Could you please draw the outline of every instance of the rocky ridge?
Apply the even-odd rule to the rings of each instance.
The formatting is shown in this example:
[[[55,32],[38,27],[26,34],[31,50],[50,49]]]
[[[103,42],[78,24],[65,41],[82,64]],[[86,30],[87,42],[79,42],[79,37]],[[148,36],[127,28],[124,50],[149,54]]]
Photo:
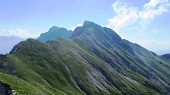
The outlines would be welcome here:
[[[170,68],[170,64],[159,56],[152,52],[151,52],[137,44],[133,43],[121,38],[116,32],[111,29],[101,26],[89,21],[85,21],[82,27],[77,27],[72,34],[71,39],[59,38],[55,40],[50,40],[45,44],[33,39],[28,39],[25,41],[21,42],[12,49],[9,55],[6,55],[9,61],[12,65],[17,70],[16,74],[22,79],[26,81],[31,84],[36,84],[36,86],[42,86],[46,89],[48,93],[49,90],[51,94],[62,95],[66,94],[71,95],[130,95],[170,95],[170,78],[169,80],[170,74],[169,72]],[[48,89],[49,87],[56,90],[60,92],[60,94],[57,94]],[[55,27],[54,30],[59,28]],[[4,60],[1,64],[3,64]]]

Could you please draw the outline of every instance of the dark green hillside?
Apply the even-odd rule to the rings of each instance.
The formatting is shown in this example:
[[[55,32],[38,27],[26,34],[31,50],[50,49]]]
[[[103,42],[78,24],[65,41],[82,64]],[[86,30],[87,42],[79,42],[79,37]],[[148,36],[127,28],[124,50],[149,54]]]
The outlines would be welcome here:
[[[19,43],[17,46],[15,46],[8,57],[13,66],[17,71],[17,76],[23,80],[35,85],[38,86],[50,87],[58,91],[58,90],[63,92],[69,95],[79,95],[84,92],[85,93],[89,95],[101,95],[99,94],[109,95],[109,93],[120,94],[129,94],[129,95],[133,93],[137,94],[148,93],[156,93],[156,92],[146,87],[142,86],[143,84],[139,83],[124,75],[119,74],[115,69],[110,66],[110,65],[103,61],[91,52],[82,48],[73,41],[61,38],[55,41],[49,41],[46,46],[46,44],[44,44],[32,39],[28,39],[27,41]],[[144,80],[149,82],[149,81],[141,76],[138,75],[139,79],[140,77]],[[157,88],[158,87],[153,85],[153,86]],[[161,92],[159,93],[163,93],[165,92]],[[130,73],[129,76],[131,76]],[[138,90],[138,92],[135,91]]]
[[[32,39],[28,39],[28,40],[24,42],[20,42],[19,44],[15,46],[11,52],[11,55],[8,55],[8,56],[10,60],[13,64],[14,68],[17,69],[17,76],[20,78],[36,85],[47,85],[54,88],[55,89],[63,91],[68,94],[71,95],[78,95],[82,92],[78,90],[72,81],[70,77],[71,77],[69,72],[68,71],[60,58],[58,58],[58,56],[56,52],[53,52],[53,51],[48,45],[44,44]]]
[[[122,39],[116,32],[111,29],[104,27],[102,27],[94,23],[89,21],[85,21],[83,27],[77,27],[73,33],[70,39],[60,37],[56,40],[48,38],[47,43],[45,44],[36,40],[32,39],[28,39],[25,41],[21,42],[14,47],[8,55],[0,55],[0,80],[10,85],[12,89],[16,92],[16,95],[25,95],[29,94],[34,95],[170,95],[170,67],[169,69],[170,64],[166,60],[152,52],[149,51],[138,45]],[[48,34],[44,34],[44,36],[49,37]]]

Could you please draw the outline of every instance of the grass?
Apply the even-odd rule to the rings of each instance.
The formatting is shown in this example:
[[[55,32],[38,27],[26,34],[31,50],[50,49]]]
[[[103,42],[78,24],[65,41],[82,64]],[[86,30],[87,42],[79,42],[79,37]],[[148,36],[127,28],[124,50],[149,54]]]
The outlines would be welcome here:
[[[71,80],[70,77],[70,73],[68,72],[67,71],[64,65],[60,59],[54,59],[55,55],[56,54],[51,53],[51,49],[47,47],[47,45],[34,41],[30,40],[30,42],[22,44],[20,44],[22,48],[17,54],[12,55],[8,55],[8,57],[10,60],[15,69],[17,69],[17,75],[22,79],[28,82],[36,85],[40,85],[45,86],[48,84],[48,86],[52,88],[57,89],[66,93],[70,95],[81,95],[82,93],[82,92],[78,90]],[[24,49],[28,44],[33,46],[30,46],[29,49]],[[35,44],[32,44],[33,43]],[[40,51],[37,51],[38,50]]]
[[[37,94],[42,95],[52,95],[50,94],[57,95],[67,95],[67,94],[63,92],[48,86],[40,85],[33,84],[24,80],[19,79],[19,78],[8,74],[0,73],[0,79],[3,83],[7,83],[12,89],[13,91],[14,89],[14,93],[17,93],[14,95],[29,95],[27,94],[34,95],[39,95]]]
[[[117,95],[133,95],[131,94],[140,95],[159,95],[167,93],[160,86],[150,81],[146,78],[147,74],[147,69],[145,72],[140,61],[134,56],[122,50],[116,49],[112,50],[107,48],[103,46],[101,51],[96,48],[96,54],[90,50],[81,43],[81,41],[64,39],[60,38],[55,41],[50,41],[46,44],[41,43],[32,39],[29,39],[25,42],[21,42],[18,46],[19,48],[16,54],[8,54],[7,56],[12,64],[12,65],[17,71],[17,77],[8,74],[0,73],[0,79],[4,82],[8,84],[15,90],[17,95],[23,95],[27,94],[36,95],[39,93],[39,95],[81,95],[85,94],[82,91],[89,95],[110,95],[108,94]],[[154,71],[167,81],[169,81],[165,75],[162,75],[160,68],[164,68],[161,64],[156,63],[156,67],[152,62],[152,68],[158,68],[159,71]],[[136,81],[140,84],[138,85],[128,80],[124,76]],[[101,89],[98,84],[101,84],[108,92]],[[97,86],[94,82],[94,80],[98,82]],[[119,74],[117,70],[123,73]],[[88,73],[91,73],[90,79]],[[165,72],[169,71],[167,68]],[[136,71],[140,72],[139,75]],[[150,58],[154,60],[154,57]],[[141,53],[145,54],[146,52]],[[161,66],[159,68],[157,66]],[[78,86],[79,88],[75,87]]]

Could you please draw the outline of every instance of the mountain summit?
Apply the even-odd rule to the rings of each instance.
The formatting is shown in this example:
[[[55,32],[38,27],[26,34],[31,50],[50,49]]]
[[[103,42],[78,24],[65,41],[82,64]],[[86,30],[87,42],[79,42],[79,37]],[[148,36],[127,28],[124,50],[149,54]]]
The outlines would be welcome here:
[[[59,37],[66,38],[70,38],[72,31],[71,30],[69,31],[65,28],[60,28],[56,26],[54,26],[50,28],[48,32],[44,33],[41,34],[39,38],[36,39],[39,41],[45,43],[50,40],[54,40],[58,38]]]
[[[152,52],[151,52],[137,44],[133,43],[121,38],[116,32],[109,28],[101,26],[89,21],[85,21],[83,26],[76,28],[72,33],[70,39],[64,38],[59,35],[54,35],[58,37],[56,40],[45,40],[48,42],[44,43],[33,39],[28,39],[19,43],[11,50],[10,54],[4,55],[0,55],[0,67],[1,75],[0,79],[3,83],[7,83],[15,92],[21,95],[26,94],[37,95],[104,95],[170,95],[170,66],[169,59],[169,55],[163,56],[159,56]],[[49,30],[49,32],[43,35],[48,39],[52,39],[45,35],[51,32],[58,31],[62,28],[54,27]]]

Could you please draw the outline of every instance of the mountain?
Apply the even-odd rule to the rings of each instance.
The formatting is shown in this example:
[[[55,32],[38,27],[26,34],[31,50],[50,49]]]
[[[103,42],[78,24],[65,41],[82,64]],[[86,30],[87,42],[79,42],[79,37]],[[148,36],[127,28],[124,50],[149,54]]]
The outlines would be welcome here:
[[[55,40],[50,40],[46,43],[42,43],[36,40],[32,39],[28,39],[19,43],[11,50],[10,54],[4,55],[0,55],[0,68],[1,74],[0,80],[9,85],[13,91],[19,95],[27,94],[34,95],[40,94],[38,95],[170,95],[170,63],[160,56],[144,48],[137,44],[133,43],[121,38],[115,31],[106,27],[102,27],[99,25],[89,21],[85,21],[83,26],[76,28],[72,33],[70,39],[60,37]]]
[[[168,53],[170,53],[170,49],[169,51],[170,45],[166,44],[163,44],[155,42],[150,42],[152,43],[145,44],[144,46],[146,49],[154,51],[156,54],[161,55]],[[161,50],[160,51],[160,49],[161,49]]]
[[[18,37],[12,36],[9,37],[5,36],[0,36],[0,48],[1,46],[0,50],[0,54],[4,54],[9,53],[12,48],[21,41],[25,40],[23,39]]]
[[[68,30],[64,28],[60,28],[56,26],[54,26],[50,28],[48,32],[44,33],[43,33],[39,36],[40,37],[36,39],[39,41],[45,43],[50,40],[54,40],[58,38],[59,37],[66,38],[70,38],[72,31],[70,30],[69,32]]]
[[[156,51],[157,54],[162,55],[169,53],[170,53],[170,50],[166,49],[168,50],[164,49],[166,50],[162,50]]]
[[[169,53],[167,54],[161,55],[162,59],[164,59],[166,61],[170,62],[170,54]]]

